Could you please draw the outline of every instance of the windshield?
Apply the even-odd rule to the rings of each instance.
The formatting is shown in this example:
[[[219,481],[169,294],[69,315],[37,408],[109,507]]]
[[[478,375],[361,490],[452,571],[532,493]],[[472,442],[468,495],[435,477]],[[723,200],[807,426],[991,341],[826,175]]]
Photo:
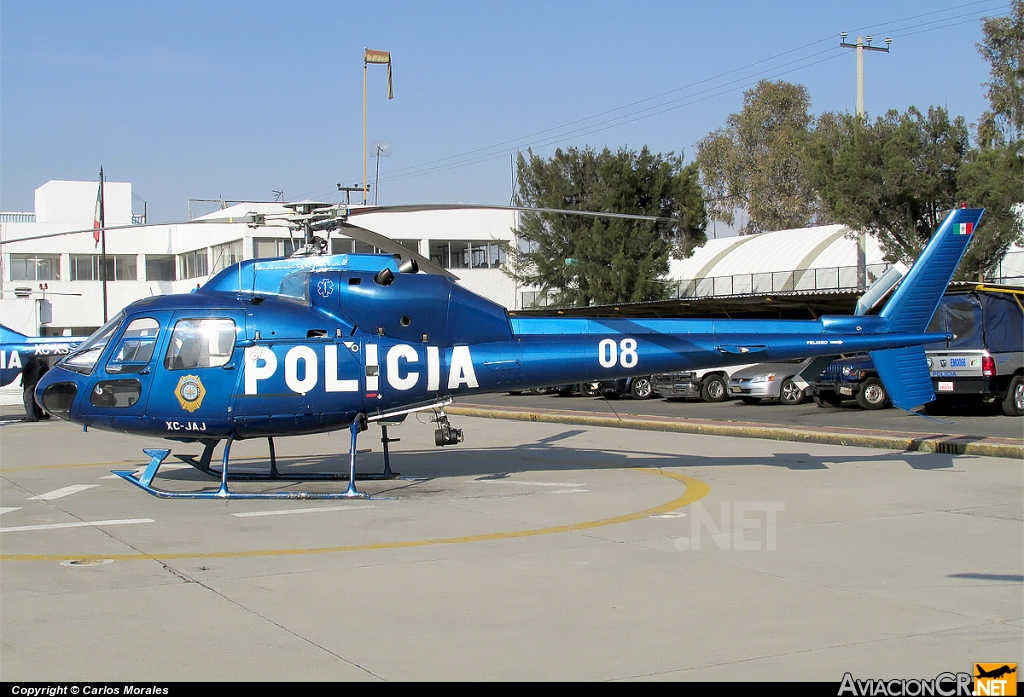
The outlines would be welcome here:
[[[95,332],[73,352],[60,362],[61,367],[86,375],[91,373],[99,358],[114,332],[124,319],[124,313],[120,312]]]

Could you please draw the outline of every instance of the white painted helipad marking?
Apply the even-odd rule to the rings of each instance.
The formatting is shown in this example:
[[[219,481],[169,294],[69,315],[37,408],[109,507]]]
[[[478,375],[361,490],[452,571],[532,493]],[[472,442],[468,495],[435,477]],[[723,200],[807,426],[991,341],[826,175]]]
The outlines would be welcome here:
[[[159,472],[162,472],[185,469],[192,469],[192,465],[167,463],[160,466]],[[142,472],[144,472],[148,465],[143,465],[135,468],[134,472],[136,476],[141,476]],[[99,479],[121,479],[120,475],[111,474],[99,477]]]
[[[82,527],[100,527],[118,525],[125,525],[145,523],[152,523],[156,520],[148,518],[136,519],[108,520],[86,522],[62,523],[0,528],[0,533],[58,529]]]
[[[579,483],[549,482],[522,481],[518,480],[500,479],[478,479],[473,481],[481,483],[513,484],[527,486],[550,487],[578,487],[585,486],[585,484]]]
[[[321,507],[277,510],[269,511],[262,511],[230,514],[236,517],[254,517],[308,513],[312,513],[334,511],[376,508],[376,505],[364,505],[346,506]]]
[[[99,485],[73,485],[28,498],[27,500],[33,500],[46,501],[53,500],[68,496],[97,486]]]
[[[3,515],[2,514],[20,509],[20,507],[0,507],[0,515]]]

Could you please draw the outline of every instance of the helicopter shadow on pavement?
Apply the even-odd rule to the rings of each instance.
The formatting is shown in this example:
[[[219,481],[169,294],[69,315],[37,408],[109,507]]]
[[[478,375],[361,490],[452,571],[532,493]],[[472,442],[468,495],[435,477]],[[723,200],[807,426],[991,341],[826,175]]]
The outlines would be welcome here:
[[[807,452],[792,452],[729,456],[704,455],[693,453],[668,454],[661,452],[573,446],[565,442],[588,432],[582,429],[571,429],[547,437],[513,446],[391,451],[391,468],[407,479],[398,486],[409,486],[409,480],[423,482],[452,477],[506,478],[512,475],[535,472],[571,472],[595,470],[650,468],[676,468],[680,469],[726,467],[781,467],[792,471],[827,470],[832,465],[887,462],[927,471],[954,468],[954,456],[946,454],[881,451],[869,453],[813,455]],[[338,480],[347,479],[348,453],[320,454],[277,456],[277,467],[283,475],[302,475],[318,472],[337,473]],[[168,481],[213,483],[211,476],[179,465],[177,469],[161,470],[157,479]],[[371,453],[361,453],[357,461],[357,480],[368,484],[363,477],[383,471],[383,454],[379,450]],[[232,459],[228,473],[269,472],[269,455]],[[271,486],[293,486],[293,480],[259,482]],[[220,445],[211,464],[219,468]]]

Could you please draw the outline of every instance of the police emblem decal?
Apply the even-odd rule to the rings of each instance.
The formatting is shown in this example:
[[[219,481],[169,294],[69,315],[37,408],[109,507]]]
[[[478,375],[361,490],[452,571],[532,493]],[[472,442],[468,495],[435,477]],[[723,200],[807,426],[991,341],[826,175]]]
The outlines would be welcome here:
[[[191,413],[195,411],[200,407],[204,397],[205,397],[206,391],[199,377],[195,375],[185,375],[180,378],[177,386],[175,390],[175,394],[182,408]]]
[[[328,279],[324,279],[319,282],[317,287],[319,296],[326,298],[330,296],[334,289],[334,284],[332,280]]]

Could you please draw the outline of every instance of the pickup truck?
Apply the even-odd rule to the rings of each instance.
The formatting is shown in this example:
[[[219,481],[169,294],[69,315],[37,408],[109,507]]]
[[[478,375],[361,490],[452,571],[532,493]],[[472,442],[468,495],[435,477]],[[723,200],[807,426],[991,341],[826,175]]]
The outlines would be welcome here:
[[[1024,414],[1024,289],[1003,289],[984,286],[978,286],[967,292],[946,292],[928,331],[944,331],[955,335],[951,341],[927,346],[926,351],[929,361],[933,384],[937,399],[924,408],[930,413],[942,413],[955,404],[981,400],[988,403],[998,402],[1006,415],[1019,416]]]

